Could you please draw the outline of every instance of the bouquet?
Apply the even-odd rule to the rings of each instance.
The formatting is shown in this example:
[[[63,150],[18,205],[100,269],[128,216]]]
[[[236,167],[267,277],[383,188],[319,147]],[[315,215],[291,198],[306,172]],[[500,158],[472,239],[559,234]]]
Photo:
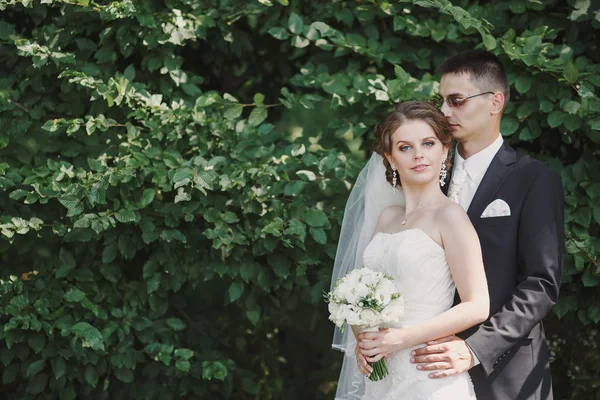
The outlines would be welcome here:
[[[398,291],[391,277],[367,268],[361,268],[352,271],[334,283],[333,290],[325,295],[330,314],[329,319],[343,332],[346,324],[359,326],[362,331],[377,331],[380,324],[398,322],[404,314],[404,301],[402,296]],[[390,373],[383,358],[378,361],[370,364],[374,370],[368,378],[373,381],[378,381]]]

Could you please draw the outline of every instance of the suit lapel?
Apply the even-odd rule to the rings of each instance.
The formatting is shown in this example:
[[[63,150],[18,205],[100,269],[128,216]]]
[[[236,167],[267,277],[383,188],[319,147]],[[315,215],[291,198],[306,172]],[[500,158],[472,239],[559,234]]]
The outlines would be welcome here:
[[[475,223],[486,207],[491,201],[500,188],[503,183],[513,170],[510,165],[516,162],[516,151],[510,147],[505,142],[494,157],[481,182],[468,209],[467,213],[472,222]]]

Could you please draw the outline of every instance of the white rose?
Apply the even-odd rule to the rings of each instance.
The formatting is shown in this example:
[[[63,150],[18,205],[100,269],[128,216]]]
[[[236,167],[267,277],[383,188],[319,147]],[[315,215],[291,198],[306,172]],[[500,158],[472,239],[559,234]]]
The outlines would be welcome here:
[[[380,272],[376,272],[366,268],[362,269],[360,281],[366,285],[374,285],[381,279],[382,275]]]
[[[365,298],[371,291],[368,286],[364,283],[363,282],[359,282],[355,288],[354,290],[357,296],[361,298]]]
[[[344,307],[348,307],[345,305],[334,304],[333,307],[331,302],[329,307],[330,313],[329,319],[337,326],[341,328],[344,324],[346,321],[344,313]]]
[[[336,296],[340,301],[341,302],[347,302],[347,295],[350,293],[351,287],[346,280],[347,279],[343,279],[336,287],[334,290],[334,296]]]
[[[349,292],[346,296],[347,302],[352,305],[358,305],[360,298],[356,292],[356,289],[354,288],[349,291]]]
[[[382,318],[386,319],[389,318],[390,320],[384,322],[396,322],[400,320],[404,315],[404,310],[405,306],[404,304],[404,300],[402,296],[391,301],[382,311],[382,315],[386,315]]]
[[[377,312],[371,309],[363,309],[360,313],[360,325],[363,326],[371,327],[377,325],[381,322],[380,314]]]
[[[384,278],[380,282],[377,286],[375,292],[375,297],[384,307],[391,301],[391,297],[393,293],[397,293],[398,291],[395,285],[391,280]]]
[[[352,306],[345,306],[343,313],[343,315],[346,321],[349,325],[360,325],[360,321],[359,314],[358,310],[354,307]]]
[[[338,310],[339,310],[340,304],[332,301],[328,303],[328,309],[331,315],[332,314],[337,314]]]

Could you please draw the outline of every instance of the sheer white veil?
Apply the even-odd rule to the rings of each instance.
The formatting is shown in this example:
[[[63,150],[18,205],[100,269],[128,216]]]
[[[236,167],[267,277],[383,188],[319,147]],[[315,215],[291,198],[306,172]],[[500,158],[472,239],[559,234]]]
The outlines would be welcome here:
[[[332,284],[353,269],[362,266],[363,253],[367,245],[371,240],[381,211],[392,205],[405,205],[403,193],[401,189],[395,194],[386,179],[386,170],[381,156],[374,152],[370,159],[359,175],[348,199],[345,210],[332,275]],[[344,352],[344,357],[336,394],[335,400],[360,399],[364,391],[365,378],[358,369],[354,352],[356,341],[351,329],[345,329],[343,334],[336,326],[332,344],[333,348]]]

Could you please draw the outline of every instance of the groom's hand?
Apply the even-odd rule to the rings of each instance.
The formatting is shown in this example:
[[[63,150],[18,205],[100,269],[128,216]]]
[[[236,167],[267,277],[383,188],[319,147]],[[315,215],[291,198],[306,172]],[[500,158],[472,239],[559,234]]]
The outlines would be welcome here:
[[[429,378],[441,378],[462,373],[470,369],[473,365],[473,357],[471,351],[463,340],[453,335],[428,342],[426,347],[415,349],[412,353],[411,362],[417,365],[417,369],[424,371],[434,371],[429,374]]]

